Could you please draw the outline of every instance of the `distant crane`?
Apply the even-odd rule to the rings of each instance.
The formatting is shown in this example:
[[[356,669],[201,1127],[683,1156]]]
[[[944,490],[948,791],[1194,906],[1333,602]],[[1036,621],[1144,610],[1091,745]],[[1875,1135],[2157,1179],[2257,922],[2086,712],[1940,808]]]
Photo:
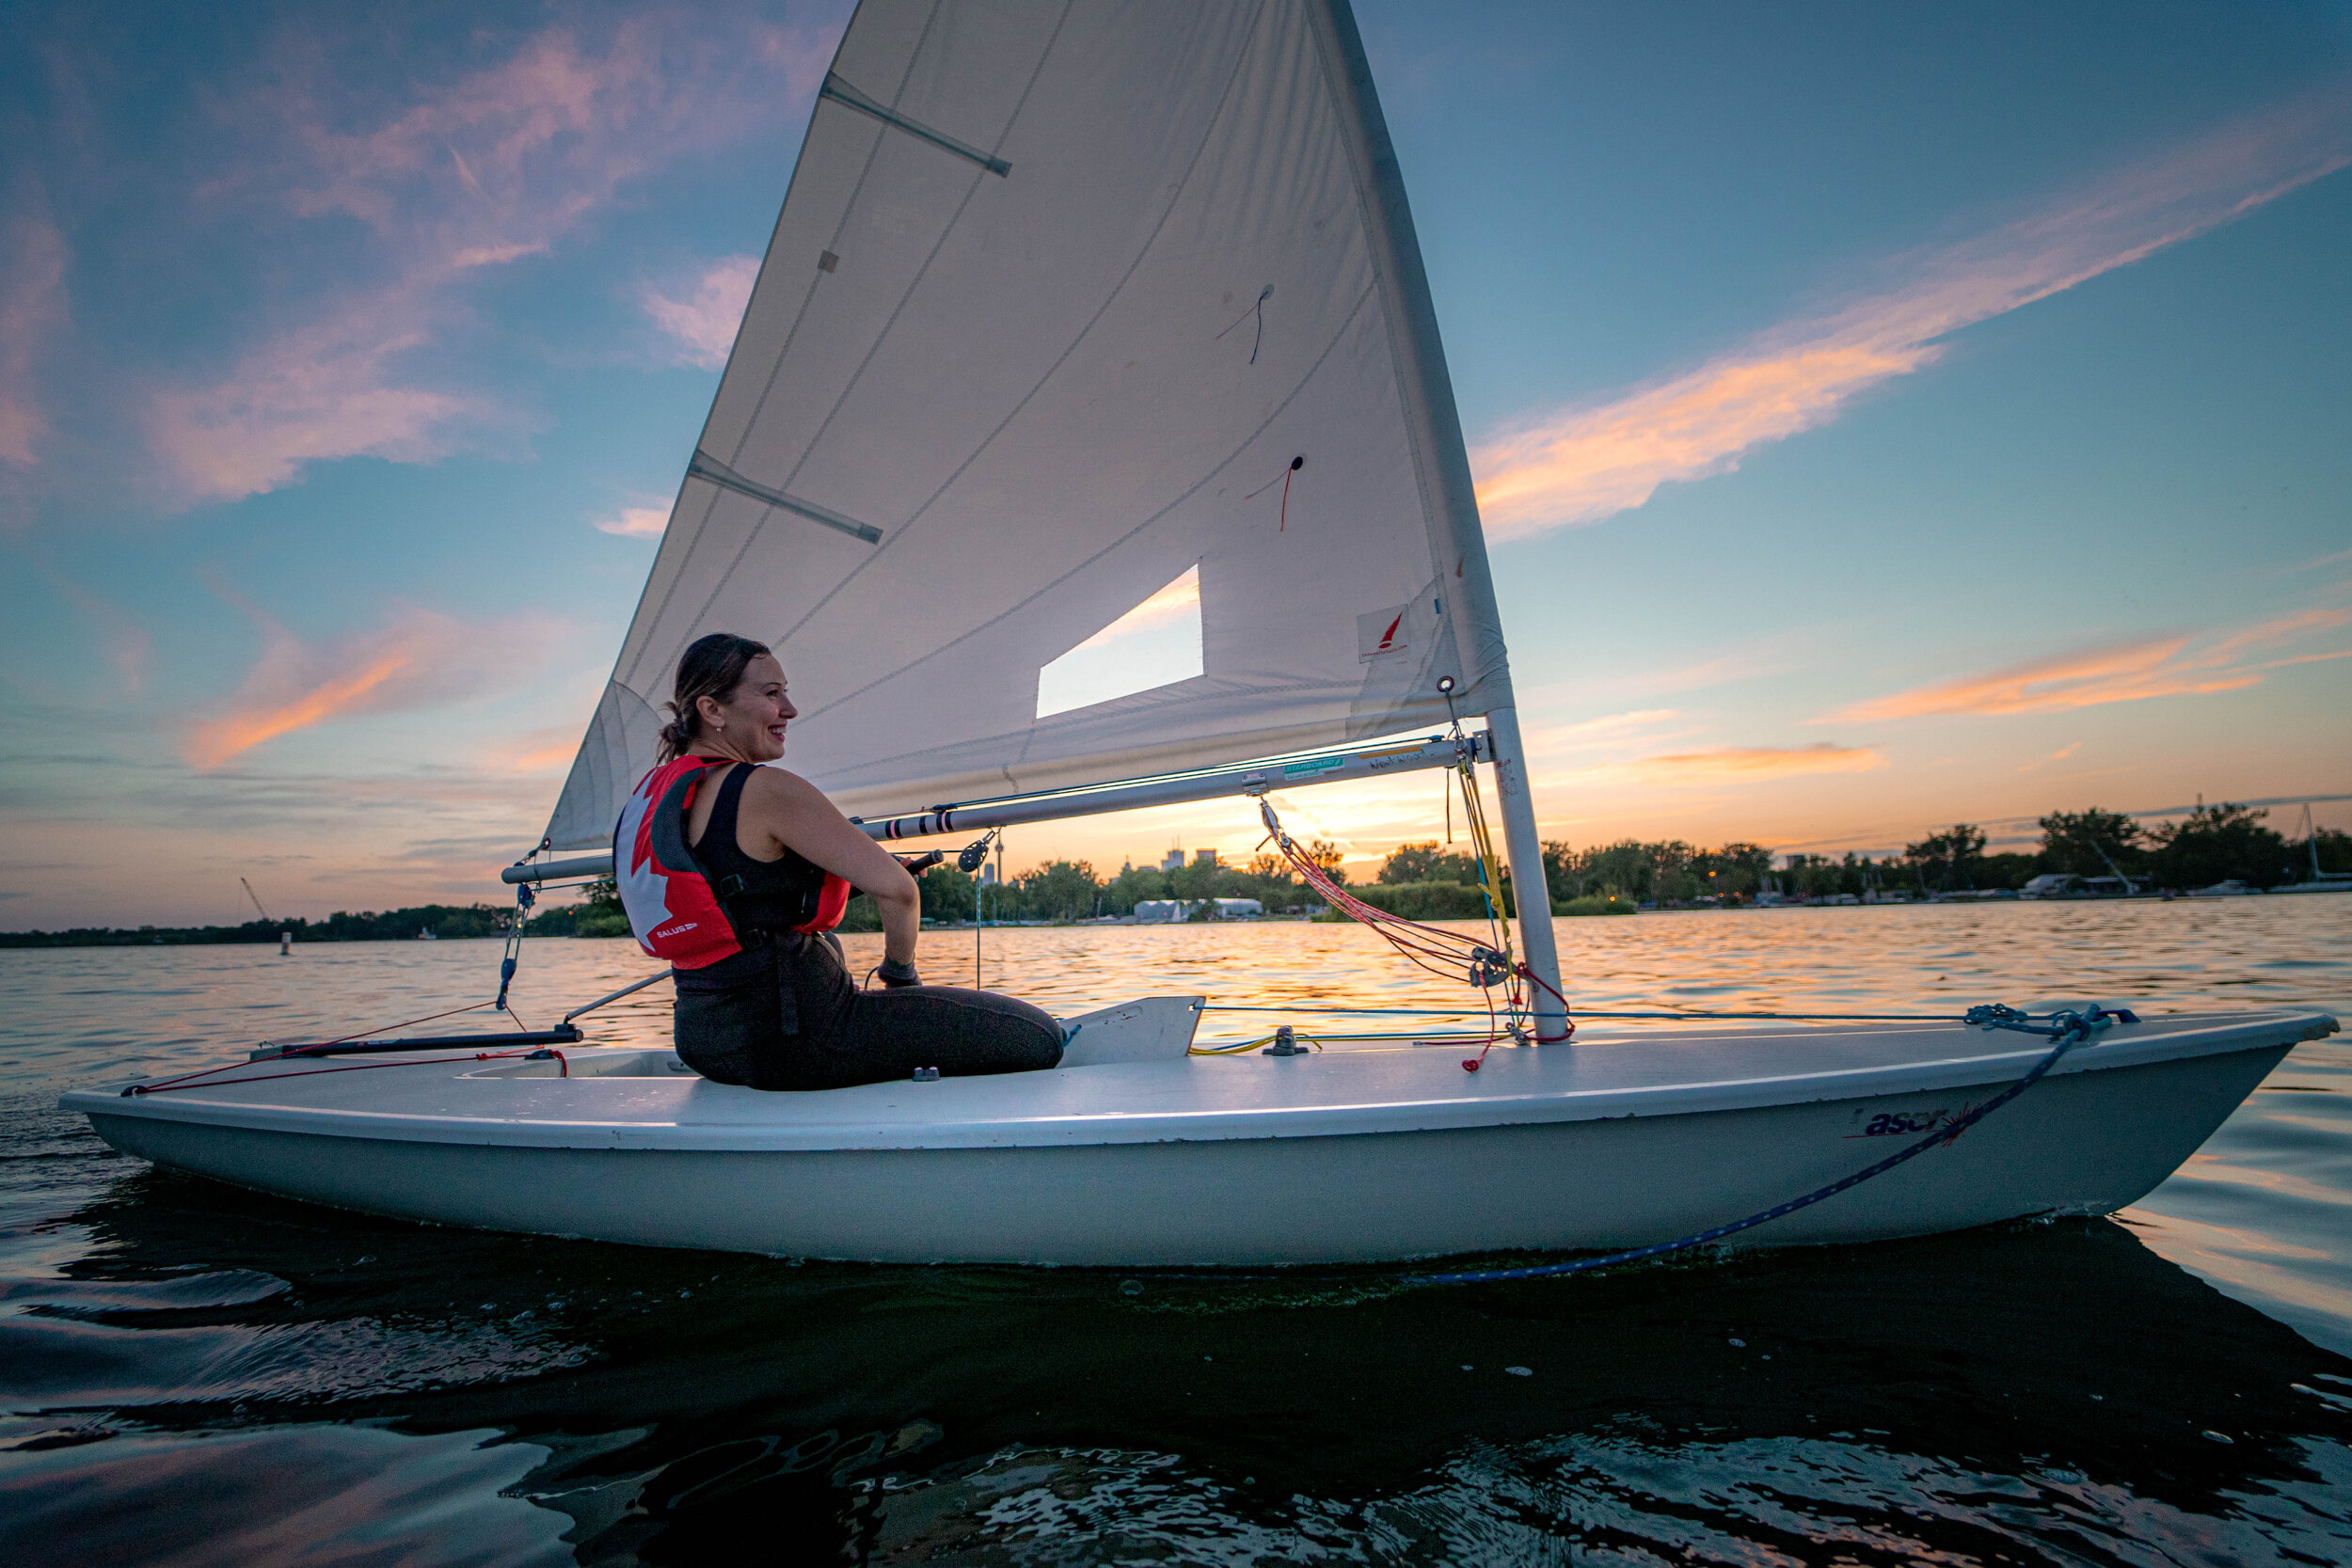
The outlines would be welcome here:
[[[252,904],[265,924],[273,922],[273,918],[263,906],[247,879],[240,875],[239,880]],[[289,929],[281,928],[279,933],[280,956],[291,956],[291,933]]]

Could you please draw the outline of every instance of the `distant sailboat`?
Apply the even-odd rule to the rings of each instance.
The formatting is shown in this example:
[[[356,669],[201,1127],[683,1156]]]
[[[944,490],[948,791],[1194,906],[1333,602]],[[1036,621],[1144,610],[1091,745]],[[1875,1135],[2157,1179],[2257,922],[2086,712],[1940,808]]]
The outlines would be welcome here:
[[[804,703],[787,762],[888,840],[1446,767],[1490,780],[1520,917],[1488,940],[1416,926],[1394,939],[1474,991],[1494,1058],[1403,1040],[1318,1053],[1281,1029],[1263,1053],[1192,1053],[1199,997],[1141,998],[1075,1019],[1061,1069],[779,1095],[702,1082],[669,1051],[576,1049],[574,1022],[460,1057],[341,1042],[405,1071],[333,1072],[278,1059],[67,1097],[119,1149],[277,1193],[432,1221],[661,1244],[884,1260],[1254,1263],[1651,1243],[1685,1233],[1792,1243],[1914,1234],[2047,1211],[2101,1212],[2137,1198],[2189,1154],[2295,1042],[2336,1027],[2315,1012],[2146,1020],[2092,1009],[2030,1041],[1950,1022],[1683,1033],[1565,1047],[1568,1029],[1501,621],[1438,327],[1399,170],[1345,0],[1126,5],[1108,0],[865,0],[824,83],[781,216],[643,596],[545,836],[512,883],[610,875],[612,822],[655,752],[658,703],[689,642],[720,628],[769,641]],[[2046,1082],[1954,1143],[1970,1119],[2046,1072]]]
[[[2311,894],[2331,892],[2352,893],[2352,872],[2330,872],[2322,870],[2319,863],[2316,830],[2310,803],[2306,802],[2302,806],[2299,829],[2306,847],[2310,868],[2307,879],[2279,886],[2269,890],[2274,894]]]

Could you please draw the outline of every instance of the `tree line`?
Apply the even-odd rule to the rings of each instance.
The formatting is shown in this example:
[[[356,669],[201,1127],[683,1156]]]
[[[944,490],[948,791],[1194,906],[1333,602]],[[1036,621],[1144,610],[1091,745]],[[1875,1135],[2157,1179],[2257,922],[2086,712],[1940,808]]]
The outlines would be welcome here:
[[[2042,839],[2038,852],[1988,854],[1983,831],[1964,822],[1906,847],[1905,865],[1916,885],[1930,891],[2016,889],[2039,874],[2069,874],[2087,878],[2124,878],[2158,890],[2186,891],[2233,879],[2265,890],[2308,878],[2314,857],[2322,871],[2352,871],[2352,834],[2319,828],[2306,843],[2294,843],[2265,824],[2267,811],[2227,802],[2198,806],[2179,820],[2149,828],[2128,816],[2093,807],[2079,813],[2055,812],[2039,819]]]
[[[516,908],[477,903],[469,906],[425,905],[383,911],[338,911],[316,923],[298,917],[276,921],[256,920],[228,926],[108,927],[79,927],[63,930],[0,933],[0,947],[54,947],[277,942],[283,932],[303,942],[398,940],[410,940],[428,930],[437,939],[501,936],[513,928]],[[533,931],[544,928],[534,920]]]
[[[1619,844],[1580,852],[1548,843],[1545,854],[1554,899],[1605,888],[1638,901],[1666,905],[1750,901],[1768,889],[1794,897],[2020,890],[2037,876],[2051,874],[2128,879],[2142,890],[2185,891],[2234,879],[2264,890],[2305,879],[2314,852],[2322,871],[2352,871],[2352,834],[2320,828],[2312,841],[2291,841],[2265,824],[2265,811],[2228,802],[2198,807],[2179,820],[2149,828],[2125,814],[2092,807],[2081,812],[2053,812],[2038,819],[2042,841],[2034,851],[1987,852],[1988,835],[1978,824],[1956,823],[1884,858],[1790,854],[1775,868],[1770,851],[1747,843],[1704,851],[1679,842]]]
[[[2233,879],[2265,889],[2301,879],[2315,855],[2325,872],[2352,872],[2352,834],[2322,828],[2310,842],[2291,841],[2264,824],[2267,812],[2227,802],[2199,807],[2178,821],[2148,829],[2127,815],[2096,808],[2040,817],[2041,844],[2033,852],[1989,853],[1982,828],[1960,822],[1884,858],[1790,854],[1775,868],[1772,850],[1742,841],[1706,849],[1679,841],[1622,841],[1581,848],[1553,840],[1542,845],[1548,892],[1556,913],[1605,913],[1645,903],[1665,906],[1749,903],[1769,888],[1796,897],[2015,890],[2037,875],[2123,876],[2148,887],[2184,891]],[[982,886],[949,866],[933,867],[919,879],[923,917],[931,922],[1062,922],[1131,915],[1138,902],[1173,899],[1207,918],[1218,898],[1257,899],[1269,913],[1315,913],[1321,897],[1278,856],[1262,852],[1242,865],[1197,859],[1173,870],[1129,865],[1104,879],[1087,860],[1050,860],[1000,885]],[[0,933],[0,948],[276,942],[282,931],[304,942],[503,936],[513,928],[515,907],[433,905],[227,926],[110,927]],[[1350,885],[1337,845],[1318,839],[1307,847],[1310,858],[1359,898],[1411,918],[1479,918],[1486,911],[1475,858],[1433,840],[1396,846],[1368,883]],[[625,936],[629,931],[612,882],[594,883],[584,902],[543,909],[530,921],[531,935]],[[880,929],[870,899],[852,899],[846,929]],[[1506,913],[1513,898],[1507,872],[1501,874]]]

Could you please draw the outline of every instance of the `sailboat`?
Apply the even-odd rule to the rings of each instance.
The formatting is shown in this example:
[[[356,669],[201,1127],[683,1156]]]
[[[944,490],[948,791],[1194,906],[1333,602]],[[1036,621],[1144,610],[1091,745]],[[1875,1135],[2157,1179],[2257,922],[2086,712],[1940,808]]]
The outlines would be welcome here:
[[[1062,1067],[1046,1071],[773,1095],[701,1081],[671,1052],[594,1046],[575,1020],[540,1035],[342,1042],[257,1052],[251,1062],[66,1097],[119,1150],[287,1196],[442,1223],[662,1245],[885,1261],[1251,1265],[1658,1244],[1670,1238],[1796,1243],[1918,1234],[2043,1212],[2105,1212],[2140,1196],[2187,1157],[2296,1042],[2335,1030],[2316,1012],[2155,1017],[2083,999],[1979,1017],[1671,1029],[1572,1039],[1502,622],[1434,309],[1398,164],[1345,1],[864,0],[825,78],[773,237],[643,596],[538,850],[504,874],[521,887],[610,873],[612,823],[656,747],[657,706],[683,648],[719,628],[768,641],[803,704],[787,760],[881,840],[923,840],[1144,804],[1255,796],[1284,852],[1279,792],[1440,767],[1491,795],[1518,914],[1478,939],[1402,925],[1386,934],[1499,1004],[1484,1051],[1404,1038],[1313,1051],[1289,1031],[1247,1053],[1197,1048],[1201,997],[1138,997],[1073,1020]]]
[[[2318,855],[2317,833],[2309,802],[2301,807],[2300,835],[2305,841],[2310,868],[2308,877],[2301,880],[2282,884],[2268,890],[2274,894],[2306,894],[2328,892],[2352,892],[2352,873],[2325,871],[2321,867]]]

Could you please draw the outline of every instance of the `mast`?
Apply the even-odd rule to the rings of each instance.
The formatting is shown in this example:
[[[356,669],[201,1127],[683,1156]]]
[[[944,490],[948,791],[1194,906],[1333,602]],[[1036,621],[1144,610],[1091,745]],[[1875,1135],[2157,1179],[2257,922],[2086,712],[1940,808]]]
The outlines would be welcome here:
[[[1382,275],[1400,386],[1437,558],[1455,566],[1447,589],[1457,609],[1452,620],[1464,670],[1495,672],[1476,693],[1486,701],[1485,716],[1525,961],[1539,982],[1533,1000],[1539,1039],[1565,1037],[1567,1025],[1545,870],[1470,470],[1423,263],[1400,168],[1348,0],[1307,0],[1307,8],[1348,135],[1375,262]]]

